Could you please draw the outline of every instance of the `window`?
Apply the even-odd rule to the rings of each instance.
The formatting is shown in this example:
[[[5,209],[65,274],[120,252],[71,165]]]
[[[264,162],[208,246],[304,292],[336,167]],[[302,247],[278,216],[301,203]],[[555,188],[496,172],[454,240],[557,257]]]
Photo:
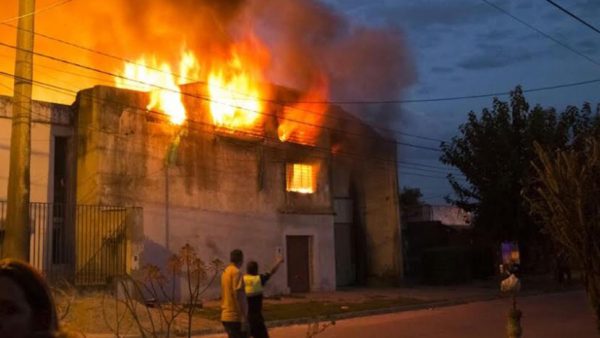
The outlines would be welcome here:
[[[314,165],[294,163],[286,164],[286,191],[293,192],[305,194],[311,194],[315,192],[316,188],[316,170]]]

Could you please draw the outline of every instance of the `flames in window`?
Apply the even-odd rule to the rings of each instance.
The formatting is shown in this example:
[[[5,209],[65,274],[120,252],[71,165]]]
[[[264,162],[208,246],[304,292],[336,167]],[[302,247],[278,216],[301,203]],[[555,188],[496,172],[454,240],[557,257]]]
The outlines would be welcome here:
[[[289,192],[294,192],[304,194],[313,194],[316,190],[316,176],[317,170],[315,165],[307,164],[294,163],[290,163],[286,165],[286,190]]]

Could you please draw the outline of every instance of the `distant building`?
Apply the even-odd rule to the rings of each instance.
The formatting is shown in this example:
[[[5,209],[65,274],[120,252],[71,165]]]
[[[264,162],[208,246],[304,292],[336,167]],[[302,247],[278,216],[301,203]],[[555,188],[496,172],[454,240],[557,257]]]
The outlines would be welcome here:
[[[467,248],[471,246],[471,231],[472,227],[471,220],[471,214],[455,206],[439,205],[429,205],[425,204],[414,208],[407,212],[403,216],[403,241],[405,269],[406,276],[413,279],[421,279],[425,273],[424,268],[423,256],[425,252],[436,249],[452,247],[459,248]]]
[[[414,209],[402,216],[405,222],[438,222],[442,225],[456,227],[467,227],[471,226],[472,214],[458,207],[450,205],[433,205],[425,204],[414,208]]]

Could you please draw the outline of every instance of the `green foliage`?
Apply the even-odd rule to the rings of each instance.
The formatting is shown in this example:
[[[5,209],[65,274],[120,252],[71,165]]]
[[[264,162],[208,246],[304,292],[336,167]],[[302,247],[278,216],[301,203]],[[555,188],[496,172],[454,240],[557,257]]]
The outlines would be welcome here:
[[[531,109],[519,86],[511,94],[510,102],[503,102],[494,98],[492,109],[483,109],[480,115],[470,111],[466,122],[459,127],[460,134],[447,143],[441,143],[442,153],[440,160],[444,163],[458,168],[466,178],[466,183],[449,174],[449,181],[455,193],[455,198],[448,197],[448,201],[474,214],[474,223],[476,231],[491,242],[497,242],[503,240],[518,240],[525,249],[531,249],[531,243],[540,238],[540,227],[530,215],[528,207],[521,195],[521,191],[532,179],[533,173],[530,163],[535,158],[534,141],[550,149],[564,149],[580,143],[584,135],[597,134],[600,129],[600,121],[598,110],[593,114],[590,104],[586,104],[580,109],[568,106],[563,113],[558,114],[553,108],[545,109],[538,105]]]
[[[471,253],[469,249],[461,247],[440,247],[424,250],[422,255],[423,277],[425,283],[441,285],[457,284],[469,281],[472,275],[471,257]]]
[[[533,215],[540,218],[551,237],[583,270],[584,284],[597,318],[598,331],[600,332],[600,247],[599,243],[600,235],[600,200],[598,196],[600,189],[600,142],[598,136],[578,140],[569,150],[555,151],[547,151],[540,144],[536,144],[537,159],[534,163],[535,178],[525,192],[525,196],[531,209]]]
[[[405,186],[400,193],[400,203],[402,210],[403,215],[409,214],[414,211],[416,207],[420,206],[424,203],[421,200],[422,196],[423,196],[419,188],[411,188]]]

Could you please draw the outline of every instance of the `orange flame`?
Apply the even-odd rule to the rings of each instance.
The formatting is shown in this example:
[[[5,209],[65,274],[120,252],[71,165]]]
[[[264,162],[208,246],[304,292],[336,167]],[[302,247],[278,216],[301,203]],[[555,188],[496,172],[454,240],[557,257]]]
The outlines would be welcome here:
[[[147,92],[150,92],[150,101],[146,108],[149,110],[157,109],[169,115],[170,120],[173,124],[180,125],[186,120],[186,111],[182,101],[181,92],[178,85],[187,82],[196,78],[199,71],[197,61],[192,52],[184,52],[180,64],[180,73],[178,79],[173,73],[169,64],[165,62],[159,63],[154,56],[148,61],[143,57],[133,63],[126,62],[122,73],[119,77],[115,77],[115,83],[118,88],[123,88]]]
[[[183,52],[179,64],[179,75],[171,72],[172,67],[167,62],[160,62],[154,57],[148,59],[143,57],[134,63],[125,62],[124,69],[119,77],[115,77],[116,87],[150,92],[150,101],[146,109],[157,109],[168,114],[172,124],[180,125],[186,120],[187,115],[179,85],[192,82],[201,82],[206,83],[211,118],[214,125],[229,132],[244,131],[262,134],[263,116],[270,87],[265,84],[265,73],[270,60],[268,49],[255,36],[250,36],[241,42],[231,45],[225,56],[219,57],[212,55],[206,56],[204,64],[211,66],[201,70],[197,57],[190,51]],[[295,104],[284,108],[279,117],[278,135],[281,142],[291,142],[309,145],[316,145],[323,119],[328,107],[328,81],[324,75],[318,75],[311,88]]]
[[[218,127],[223,127],[230,130],[255,130],[261,125],[264,106],[263,99],[268,93],[267,87],[263,85],[264,81],[264,72],[269,61],[269,54],[267,48],[253,36],[249,37],[241,43],[231,47],[229,58],[224,62],[214,62],[218,66],[213,66],[208,77],[208,89],[210,97],[210,107],[213,123]]]
[[[253,127],[259,122],[263,106],[260,100],[260,91],[250,74],[243,69],[241,60],[238,55],[234,55],[232,60],[223,67],[212,71],[209,76],[208,82],[210,98],[210,107],[213,120],[215,125],[221,127],[225,127],[233,130],[238,129],[247,129]]]
[[[328,82],[322,74],[312,87],[308,91],[305,95],[300,98],[299,102],[292,106],[285,106],[283,113],[279,120],[278,135],[282,143],[287,141],[309,145],[315,145],[318,137],[321,124],[323,123],[324,115],[328,108],[326,101],[328,96]]]
[[[269,59],[268,49],[254,37],[250,36],[242,42],[232,46],[227,57],[221,58],[209,57],[207,63],[212,65],[207,72],[201,72],[197,58],[191,51],[185,51],[182,55],[179,64],[179,75],[171,73],[171,66],[167,63],[157,61],[155,57],[148,60],[143,57],[134,63],[125,63],[123,72],[115,79],[116,87],[142,91],[150,93],[150,102],[146,109],[156,108],[168,114],[172,123],[179,125],[185,121],[187,115],[182,100],[179,85],[192,82],[206,82],[208,87],[209,103],[212,119],[215,126],[225,128],[231,131],[242,130],[251,130],[255,132],[261,125],[264,106],[262,100],[268,93],[263,74],[267,66]],[[200,74],[209,74],[204,77]]]

